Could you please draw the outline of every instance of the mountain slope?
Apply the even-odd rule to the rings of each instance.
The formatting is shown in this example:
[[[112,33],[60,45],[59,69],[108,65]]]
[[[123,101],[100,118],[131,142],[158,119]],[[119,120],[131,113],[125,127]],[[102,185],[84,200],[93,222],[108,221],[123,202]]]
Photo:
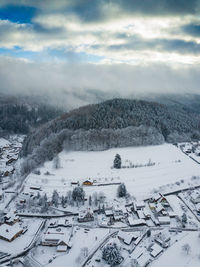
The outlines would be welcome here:
[[[15,97],[3,95],[0,95],[0,135],[3,136],[9,134],[16,133],[20,133],[27,134],[32,127],[36,127],[47,122],[47,121],[51,120],[61,114],[61,110],[58,109],[41,102],[40,99],[31,97]]]

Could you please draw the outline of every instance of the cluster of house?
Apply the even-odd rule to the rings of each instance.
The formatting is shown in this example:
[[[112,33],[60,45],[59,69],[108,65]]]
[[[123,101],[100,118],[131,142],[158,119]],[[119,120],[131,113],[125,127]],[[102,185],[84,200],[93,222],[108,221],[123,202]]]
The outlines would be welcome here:
[[[82,223],[83,222],[89,222],[94,221],[94,214],[92,209],[88,208],[88,209],[83,210],[79,212],[78,217],[78,222]]]
[[[23,234],[27,231],[27,227],[26,226],[22,227],[18,216],[16,214],[9,212],[11,213],[8,213],[1,215],[0,222],[0,239],[10,242],[12,241],[22,234]]]
[[[3,138],[0,138],[0,160],[1,174],[0,172],[1,177],[6,177],[14,173],[15,170],[14,165],[18,158],[18,156],[22,146],[22,143],[17,141],[18,140],[14,140],[11,142]]]
[[[196,190],[192,190],[194,191],[190,194],[190,199],[194,205],[197,215],[200,216],[200,192]]]
[[[126,246],[127,244],[129,248],[128,250],[131,256],[132,260],[132,264],[134,263],[135,265],[129,265],[132,266],[142,266],[140,267],[146,266],[163,252],[165,248],[169,247],[171,238],[170,234],[168,230],[164,230],[159,232],[155,234],[150,245],[147,247],[143,245],[145,244],[141,244],[143,239],[147,236],[148,231],[140,233],[141,232],[131,232],[119,231],[118,233],[118,237]],[[129,266],[128,262],[126,265]]]
[[[47,231],[43,234],[41,242],[42,247],[43,246],[51,246],[56,247],[56,251],[59,252],[65,252],[72,247],[73,227],[65,229],[67,228],[64,227],[70,226],[72,225],[70,221],[66,219],[57,219],[55,220],[51,220],[48,226],[48,227]]]
[[[191,142],[189,143],[183,143],[177,144],[175,145],[179,146],[182,151],[188,155],[193,153],[194,155],[199,156],[200,156],[200,143],[198,142]]]
[[[103,219],[101,224],[105,225],[109,225],[119,221],[123,222],[127,224],[131,227],[140,226],[152,226],[169,225],[172,218],[178,218],[178,216],[173,210],[167,200],[167,197],[165,197],[161,194],[155,194],[152,198],[145,201],[135,201],[131,203],[124,206],[118,206],[107,208],[106,207],[104,211],[106,217],[110,219],[107,220]]]

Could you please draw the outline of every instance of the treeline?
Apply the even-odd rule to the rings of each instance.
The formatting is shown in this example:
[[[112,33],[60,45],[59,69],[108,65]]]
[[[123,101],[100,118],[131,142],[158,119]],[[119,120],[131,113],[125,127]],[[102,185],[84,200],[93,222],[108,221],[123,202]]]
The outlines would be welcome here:
[[[86,150],[91,151],[108,149],[114,147],[138,146],[141,145],[154,145],[161,144],[165,141],[163,137],[155,128],[144,126],[140,126],[138,127],[129,127],[122,129],[106,129],[98,130],[94,129],[90,130],[75,130],[65,129],[58,133],[52,133],[50,136],[43,139],[39,146],[35,146],[35,147],[31,154],[30,153],[24,162],[22,166],[22,170],[23,174],[28,173],[41,164],[48,160],[52,160],[56,155],[64,149],[68,150]],[[34,138],[30,140],[34,142]],[[28,144],[32,147],[33,144]]]

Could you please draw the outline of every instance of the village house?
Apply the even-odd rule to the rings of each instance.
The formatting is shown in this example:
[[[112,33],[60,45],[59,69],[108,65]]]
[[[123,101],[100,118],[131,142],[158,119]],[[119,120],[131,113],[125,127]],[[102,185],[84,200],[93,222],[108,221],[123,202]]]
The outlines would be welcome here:
[[[0,227],[0,239],[10,242],[12,241],[22,234],[23,230],[17,222],[16,224],[12,225],[13,226],[6,224],[2,224]]]
[[[134,208],[135,212],[137,210],[143,209],[145,206],[145,202],[143,201],[136,201],[134,204]]]
[[[157,244],[154,244],[151,248],[151,252],[150,253],[153,258],[156,258],[163,250],[163,248]]]
[[[170,217],[166,216],[160,216],[157,218],[161,226],[162,225],[166,225],[170,224]]]
[[[87,180],[83,182],[82,185],[86,186],[90,186],[93,185],[93,182],[89,181],[91,180]]]
[[[134,226],[142,226],[146,225],[146,221],[143,219],[135,219],[131,216],[130,216],[126,219],[128,219],[128,222],[129,226],[133,227]]]
[[[78,222],[87,222],[94,221],[94,215],[92,210],[90,209],[86,209],[88,210],[85,210],[79,213],[78,218]]]
[[[119,231],[118,234],[118,238],[123,241],[126,245],[130,245],[132,241],[137,239],[138,238],[138,234],[134,233],[129,233],[121,231]]]
[[[57,244],[57,252],[66,252],[68,248],[71,248],[72,247],[72,243],[70,242],[68,238],[64,238],[64,239],[59,240]]]
[[[165,248],[169,247],[169,242],[171,239],[171,238],[170,234],[168,230],[165,230],[157,234],[154,240],[156,241],[154,242],[157,242],[161,247]]]
[[[199,192],[195,191],[193,191],[190,196],[191,197],[191,201],[195,204],[200,203],[200,196]]]
[[[4,220],[6,224],[12,225],[19,221],[19,216],[16,215],[16,214],[9,212],[11,213],[7,213],[4,217]]]

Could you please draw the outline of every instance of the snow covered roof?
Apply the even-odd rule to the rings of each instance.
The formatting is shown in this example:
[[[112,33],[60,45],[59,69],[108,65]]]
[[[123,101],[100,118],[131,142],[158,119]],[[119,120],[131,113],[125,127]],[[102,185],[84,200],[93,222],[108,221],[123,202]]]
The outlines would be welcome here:
[[[105,215],[108,216],[109,216],[113,215],[113,211],[109,209],[110,210],[105,210]]]
[[[151,248],[152,250],[150,254],[155,258],[157,256],[163,251],[162,247],[157,244],[154,244]]]
[[[134,218],[129,216],[128,219],[129,225],[131,226],[146,225],[146,221],[143,219],[132,219]]]
[[[160,217],[162,216],[158,217],[158,220],[160,224],[170,224],[170,217],[166,216],[164,216]]]
[[[146,266],[151,260],[151,256],[147,253],[143,254],[137,259],[137,261],[140,267],[141,266]]]
[[[145,251],[145,248],[143,247],[138,247],[140,246],[136,247],[132,254],[132,258],[134,259],[138,259]]]
[[[124,242],[125,244],[130,245],[130,244],[132,240],[137,238],[138,236],[138,234],[132,233],[128,233],[123,231],[119,231],[118,236],[118,238],[121,238]]]
[[[3,138],[0,138],[0,146],[1,148],[4,147],[11,145],[11,143],[7,140]]]
[[[141,208],[145,207],[145,202],[143,201],[136,201],[135,204],[136,209],[137,208]]]
[[[137,210],[137,212],[139,219],[145,219],[145,216],[142,210]]]
[[[16,224],[15,224],[12,226],[6,224],[2,224],[0,227],[0,237],[1,237],[10,241],[14,238],[15,235],[23,231],[23,230],[17,222]]]

